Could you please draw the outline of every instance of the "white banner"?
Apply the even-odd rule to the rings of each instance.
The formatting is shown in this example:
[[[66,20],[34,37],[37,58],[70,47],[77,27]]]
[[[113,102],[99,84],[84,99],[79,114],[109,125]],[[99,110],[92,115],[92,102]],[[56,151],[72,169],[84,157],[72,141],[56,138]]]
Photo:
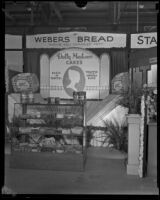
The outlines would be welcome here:
[[[92,52],[81,49],[76,48],[72,48],[72,49],[63,50],[58,52],[50,58],[50,97],[71,98],[69,99],[73,98],[73,92],[76,91],[86,91],[86,97],[90,99],[94,99],[99,98],[99,58],[95,55]]]
[[[152,32],[154,33],[145,33],[135,34],[131,34],[131,48],[147,48],[156,47],[157,45],[157,32]]]
[[[118,48],[122,48],[126,47],[126,34],[110,33],[100,33],[82,32],[67,32],[63,33],[45,34],[41,34],[26,36],[26,47],[29,48],[68,48],[72,47],[87,48],[114,48],[112,47]]]

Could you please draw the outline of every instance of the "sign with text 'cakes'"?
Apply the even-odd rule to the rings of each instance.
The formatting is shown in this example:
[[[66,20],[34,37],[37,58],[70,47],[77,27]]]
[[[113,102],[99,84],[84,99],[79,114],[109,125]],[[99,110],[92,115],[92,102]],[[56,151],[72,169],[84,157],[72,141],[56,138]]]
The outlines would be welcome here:
[[[73,92],[86,91],[86,97],[92,99],[100,98],[99,97],[99,59],[96,55],[89,51],[77,48],[70,48],[72,49],[63,50],[58,52],[50,58],[50,97],[71,98],[69,99],[73,98]]]
[[[122,72],[124,73],[120,73],[115,76],[112,80],[112,93],[116,94],[120,94],[128,91],[129,85],[129,77],[128,72]]]

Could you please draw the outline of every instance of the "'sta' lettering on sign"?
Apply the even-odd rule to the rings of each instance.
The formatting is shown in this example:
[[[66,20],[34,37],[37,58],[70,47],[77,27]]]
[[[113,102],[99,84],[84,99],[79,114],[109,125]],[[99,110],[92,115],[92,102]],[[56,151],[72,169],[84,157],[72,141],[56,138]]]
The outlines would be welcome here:
[[[143,43],[148,44],[153,44],[151,43],[156,44],[157,44],[156,38],[153,36],[145,36],[141,35],[139,36],[138,37],[138,42],[136,43],[141,44],[145,44]]]

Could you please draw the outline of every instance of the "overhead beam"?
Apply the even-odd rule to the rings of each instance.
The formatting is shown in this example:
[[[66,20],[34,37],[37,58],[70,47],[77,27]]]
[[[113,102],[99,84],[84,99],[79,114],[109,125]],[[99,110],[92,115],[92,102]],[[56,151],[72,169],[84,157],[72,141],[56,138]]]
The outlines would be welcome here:
[[[49,2],[49,4],[51,8],[52,10],[53,8],[53,10],[57,16],[60,21],[61,21],[62,23],[63,19],[62,15],[58,7],[57,2]]]

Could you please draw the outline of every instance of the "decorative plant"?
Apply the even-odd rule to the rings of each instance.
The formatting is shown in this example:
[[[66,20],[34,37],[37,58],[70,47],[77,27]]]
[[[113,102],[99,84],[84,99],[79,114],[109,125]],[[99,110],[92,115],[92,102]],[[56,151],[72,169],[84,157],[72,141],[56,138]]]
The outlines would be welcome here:
[[[92,145],[90,143],[93,137],[93,126],[87,126],[86,129],[86,139],[87,147],[90,147]]]
[[[142,90],[138,88],[134,87],[131,92],[125,93],[120,97],[123,97],[119,100],[118,105],[120,105],[124,107],[127,107],[129,109],[129,113],[132,114],[140,114],[141,112],[140,106],[142,93]]]
[[[112,146],[112,147],[123,152],[127,152],[128,146],[128,133],[127,129],[128,130],[125,124],[119,125],[118,121],[115,118],[114,123],[111,121],[104,121],[104,122],[106,129],[104,132],[106,134],[106,138],[103,142],[103,143],[108,142],[110,146],[111,144]]]
[[[148,87],[146,83],[145,85],[144,83],[143,90],[145,97],[145,102],[147,106],[147,113],[148,121],[152,122],[156,122],[157,120],[157,89],[153,87]]]

